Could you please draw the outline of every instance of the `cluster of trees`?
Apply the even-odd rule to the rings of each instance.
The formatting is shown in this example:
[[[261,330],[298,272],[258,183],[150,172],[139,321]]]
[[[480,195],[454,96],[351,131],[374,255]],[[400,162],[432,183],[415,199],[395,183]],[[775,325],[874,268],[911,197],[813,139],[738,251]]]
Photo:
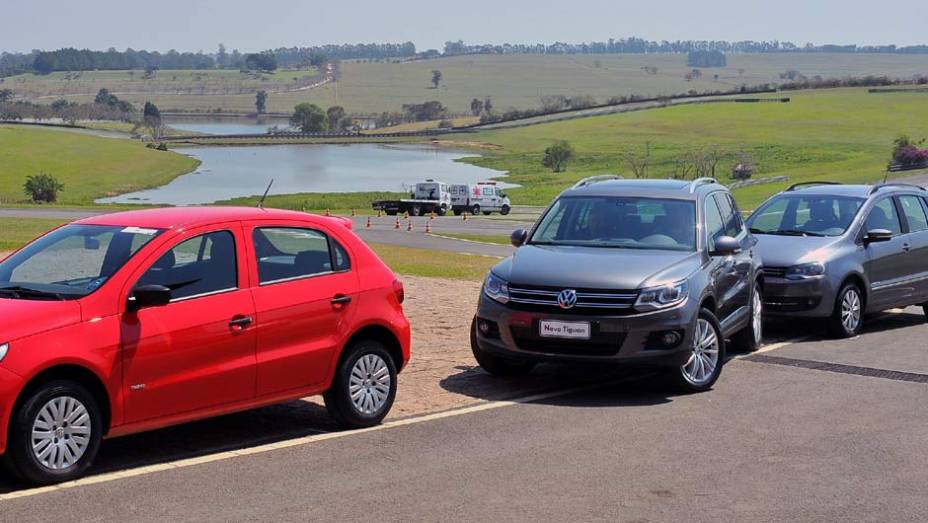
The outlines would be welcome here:
[[[318,66],[329,60],[366,59],[407,58],[416,56],[416,46],[411,42],[404,43],[336,44],[308,47],[293,47],[272,49],[281,67],[294,67],[309,64]]]
[[[480,116],[486,113],[492,113],[493,109],[492,101],[490,97],[487,97],[483,100],[476,98],[472,99],[470,106],[471,114],[474,116]]]
[[[913,80],[898,79],[880,75],[871,75],[856,77],[832,78],[824,78],[818,75],[812,78],[807,78],[801,75],[795,80],[778,85],[779,90],[788,90],[811,89],[845,87],[863,87],[868,86],[872,87],[897,85],[913,83]],[[914,83],[918,83],[919,79],[915,79]]]
[[[293,114],[290,119],[291,126],[298,128],[303,132],[310,133],[316,133],[328,131],[347,131],[352,127],[353,122],[342,106],[333,106],[324,111],[321,107],[311,103],[302,103],[295,106]]]
[[[815,45],[810,43],[800,46],[791,42],[769,41],[720,41],[698,40],[654,41],[631,37],[632,38],[610,39],[606,42],[535,44],[516,43],[494,44],[467,44],[461,40],[445,42],[444,55],[487,54],[596,54],[619,53],[688,53],[692,51],[719,51],[725,53],[825,52],[832,53],[889,53],[922,54],[928,53],[928,45],[902,46]]]
[[[724,53],[718,50],[695,50],[689,52],[687,56],[687,65],[690,67],[699,67],[703,68],[716,67],[724,67],[728,64]]]
[[[899,166],[905,168],[911,168],[920,167],[928,163],[928,149],[921,148],[925,143],[924,139],[916,141],[905,135],[903,135],[895,139],[890,166]]]
[[[49,104],[38,104],[22,100],[14,101],[12,91],[8,89],[0,90],[0,120],[16,121],[29,120],[39,121],[57,119],[73,124],[80,120],[102,120],[132,122],[137,121],[137,109],[130,103],[120,99],[104,88],[99,91],[93,102],[87,103],[78,103],[62,99],[57,100]]]
[[[203,53],[180,52],[173,50],[163,54],[158,52],[138,51],[131,49],[120,52],[113,48],[106,51],[79,50],[72,48],[65,48],[54,51],[41,51],[34,54],[32,69],[35,73],[44,74],[57,71],[116,70],[139,69],[210,69],[216,66],[215,58]]]
[[[270,51],[266,51],[259,53],[250,53],[245,55],[244,62],[245,69],[270,72],[275,71],[278,67],[278,61],[274,52]]]

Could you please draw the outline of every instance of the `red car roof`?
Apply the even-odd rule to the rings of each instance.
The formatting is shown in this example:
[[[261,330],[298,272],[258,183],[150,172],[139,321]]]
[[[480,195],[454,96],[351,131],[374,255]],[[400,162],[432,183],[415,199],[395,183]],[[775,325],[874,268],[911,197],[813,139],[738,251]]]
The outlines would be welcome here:
[[[90,217],[75,222],[80,224],[95,225],[128,226],[163,229],[173,229],[231,221],[266,219],[290,219],[315,221],[324,217],[301,212],[273,209],[262,209],[251,207],[192,206],[151,209],[121,212]],[[340,218],[330,218],[344,222],[348,221]]]

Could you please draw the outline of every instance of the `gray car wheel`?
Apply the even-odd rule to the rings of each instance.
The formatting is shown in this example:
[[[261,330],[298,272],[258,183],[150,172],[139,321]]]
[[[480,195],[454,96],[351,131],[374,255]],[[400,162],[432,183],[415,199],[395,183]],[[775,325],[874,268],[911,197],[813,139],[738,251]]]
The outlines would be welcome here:
[[[829,329],[834,336],[840,338],[849,338],[858,335],[863,325],[864,299],[858,286],[853,283],[847,283],[841,289],[837,296],[834,310],[829,322]]]
[[[732,344],[735,350],[746,352],[754,352],[762,346],[763,342],[763,296],[762,291],[759,285],[755,284],[749,301],[750,319],[747,326],[732,337]]]
[[[701,309],[694,325],[693,339],[691,343],[689,357],[684,364],[671,370],[669,374],[677,390],[686,393],[704,392],[710,389],[720,376],[725,359],[725,344],[718,321],[713,313],[707,309]]]

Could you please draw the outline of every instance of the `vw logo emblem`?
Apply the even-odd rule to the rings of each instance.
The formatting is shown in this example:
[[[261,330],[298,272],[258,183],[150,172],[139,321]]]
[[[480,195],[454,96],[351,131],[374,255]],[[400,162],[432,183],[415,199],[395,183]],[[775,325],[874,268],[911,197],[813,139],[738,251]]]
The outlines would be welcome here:
[[[575,290],[571,289],[565,289],[560,292],[557,297],[558,305],[563,309],[569,309],[575,306],[577,302],[577,294]]]

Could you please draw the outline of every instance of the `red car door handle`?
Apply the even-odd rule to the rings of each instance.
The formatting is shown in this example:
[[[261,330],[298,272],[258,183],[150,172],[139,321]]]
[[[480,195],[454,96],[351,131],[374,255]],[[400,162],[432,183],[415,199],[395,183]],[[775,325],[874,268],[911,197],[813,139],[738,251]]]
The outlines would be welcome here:
[[[349,304],[352,300],[351,296],[341,294],[337,294],[331,299],[331,304],[336,306]]]
[[[229,326],[235,329],[245,329],[253,323],[253,318],[246,316],[236,316],[229,322]]]

